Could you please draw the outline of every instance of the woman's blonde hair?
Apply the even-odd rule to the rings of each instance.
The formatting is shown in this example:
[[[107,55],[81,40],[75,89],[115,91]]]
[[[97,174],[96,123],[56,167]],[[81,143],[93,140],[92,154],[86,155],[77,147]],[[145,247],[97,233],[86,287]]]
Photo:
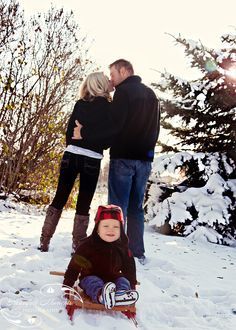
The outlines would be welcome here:
[[[95,72],[88,75],[82,84],[80,88],[79,95],[80,99],[82,99],[88,101],[92,101],[95,97],[100,96],[104,97],[109,100],[110,100],[109,87],[109,81],[108,77],[105,76],[103,72]]]

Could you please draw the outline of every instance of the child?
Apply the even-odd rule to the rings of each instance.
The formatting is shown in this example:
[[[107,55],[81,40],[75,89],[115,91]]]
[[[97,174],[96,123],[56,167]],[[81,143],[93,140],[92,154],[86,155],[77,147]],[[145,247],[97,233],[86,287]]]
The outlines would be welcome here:
[[[138,292],[134,290],[136,283],[136,273],[135,262],[128,248],[128,239],[124,231],[124,223],[122,211],[120,207],[113,205],[99,206],[97,212],[95,219],[95,226],[91,235],[83,240],[71,260],[65,273],[63,284],[72,288],[78,276],[80,281],[79,285],[92,300],[94,302],[104,304],[107,309],[111,309],[114,305],[129,305],[135,303],[138,298]]]

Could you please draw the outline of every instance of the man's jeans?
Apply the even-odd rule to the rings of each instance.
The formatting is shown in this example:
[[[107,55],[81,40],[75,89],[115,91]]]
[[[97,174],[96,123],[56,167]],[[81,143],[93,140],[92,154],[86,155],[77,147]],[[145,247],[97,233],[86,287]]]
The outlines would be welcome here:
[[[108,200],[109,204],[113,204],[121,206],[125,220],[127,216],[127,234],[129,238],[129,246],[132,252],[135,257],[141,257],[145,252],[143,239],[144,231],[144,219],[143,202],[146,186],[151,170],[151,162],[147,161],[123,159],[111,159],[110,163],[108,185]]]
[[[105,283],[102,279],[96,276],[90,275],[92,276],[87,276],[85,277],[81,280],[79,285],[92,300],[94,302],[98,302],[98,297],[101,292],[103,287]],[[114,282],[116,286],[116,291],[126,290],[130,290],[131,289],[130,282],[124,277],[118,277]]]

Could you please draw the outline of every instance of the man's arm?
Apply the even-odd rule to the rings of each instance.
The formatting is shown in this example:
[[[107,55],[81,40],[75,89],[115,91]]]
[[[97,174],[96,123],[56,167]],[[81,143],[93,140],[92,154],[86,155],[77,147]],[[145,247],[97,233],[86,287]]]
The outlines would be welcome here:
[[[75,120],[76,127],[75,127],[73,131],[73,135],[72,139],[78,140],[82,139],[81,132],[81,128],[83,127],[78,120]]]
[[[112,104],[111,105],[110,113],[108,113],[106,120],[100,121],[97,122],[96,130],[89,126],[83,126],[78,122],[76,122],[77,127],[74,130],[73,139],[80,139],[82,138],[92,142],[112,137],[121,131],[123,127],[127,117],[128,109],[128,100],[126,95],[124,91],[119,90],[115,92]]]

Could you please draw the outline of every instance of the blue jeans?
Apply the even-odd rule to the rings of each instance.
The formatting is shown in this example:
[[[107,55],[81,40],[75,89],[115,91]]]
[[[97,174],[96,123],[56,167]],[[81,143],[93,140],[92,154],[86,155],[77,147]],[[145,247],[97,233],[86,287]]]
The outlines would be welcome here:
[[[96,276],[86,276],[81,280],[79,285],[92,300],[94,302],[98,302],[98,297],[105,283],[102,279]],[[118,277],[114,282],[116,286],[116,291],[125,290],[129,290],[131,289],[130,282],[124,277]]]
[[[108,203],[117,205],[121,207],[125,218],[127,221],[127,234],[129,238],[129,247],[135,257],[141,257],[145,253],[143,235],[144,237],[144,217],[143,202],[146,186],[151,170],[151,162],[147,161],[124,159],[111,159],[110,162],[108,185]]]

